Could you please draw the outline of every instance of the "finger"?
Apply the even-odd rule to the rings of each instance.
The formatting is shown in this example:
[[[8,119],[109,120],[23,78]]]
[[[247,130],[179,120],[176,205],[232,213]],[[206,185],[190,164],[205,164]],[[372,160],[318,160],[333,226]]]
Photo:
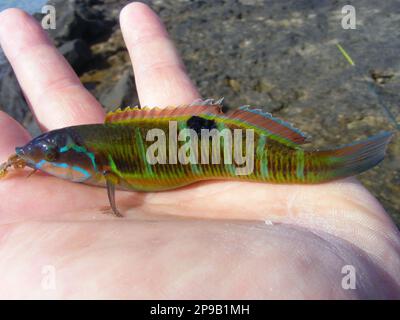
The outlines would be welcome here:
[[[120,22],[123,36],[131,58],[134,71],[136,84],[139,97],[142,106],[146,105],[151,106],[182,105],[190,103],[199,98],[199,94],[186,73],[182,62],[162,23],[157,16],[149,7],[142,3],[131,3],[123,8],[120,15]]]
[[[9,156],[15,153],[15,147],[23,145],[30,140],[30,135],[20,124],[10,117],[4,112],[0,111],[0,126],[1,130],[0,141],[0,163],[5,162]]]
[[[13,69],[33,111],[41,126],[47,129],[53,129],[78,124],[102,122],[104,118],[104,112],[100,105],[90,93],[85,89],[72,69],[63,57],[51,43],[47,36],[38,23],[26,13],[17,9],[9,9],[0,13],[0,43]]]

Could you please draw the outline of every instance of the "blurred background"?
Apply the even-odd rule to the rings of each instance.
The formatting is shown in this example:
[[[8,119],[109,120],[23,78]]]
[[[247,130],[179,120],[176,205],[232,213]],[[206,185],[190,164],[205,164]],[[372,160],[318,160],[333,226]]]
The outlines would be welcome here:
[[[177,45],[191,77],[205,98],[225,98],[224,102],[227,107],[236,107],[247,104],[259,107],[289,122],[312,136],[312,146],[326,147],[344,144],[387,130],[395,132],[385,160],[377,167],[359,176],[364,185],[375,195],[400,226],[400,142],[399,138],[400,118],[400,2],[396,0],[335,1],[331,0],[229,0],[223,1],[155,0],[146,1],[160,16]],[[130,1],[120,0],[25,0],[0,0],[0,10],[10,7],[19,7],[33,14],[40,22],[45,15],[40,13],[45,2],[56,7],[56,30],[48,30],[55,44],[77,72],[85,86],[95,95],[107,110],[138,104],[132,69],[119,27],[118,16],[122,7]],[[0,107],[24,125],[34,135],[40,132],[34,121],[10,66],[0,51]],[[343,5],[353,5],[356,11],[356,29],[342,29]],[[350,65],[336,47],[339,42],[354,60],[355,66]]]

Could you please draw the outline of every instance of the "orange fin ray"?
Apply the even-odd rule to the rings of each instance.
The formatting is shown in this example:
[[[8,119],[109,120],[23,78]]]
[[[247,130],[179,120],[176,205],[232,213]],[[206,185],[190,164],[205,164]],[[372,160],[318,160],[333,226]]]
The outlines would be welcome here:
[[[138,107],[131,108],[129,107],[123,110],[119,109],[106,115],[105,123],[124,123],[128,122],[133,119],[154,119],[175,117],[184,116],[191,116],[205,114],[213,114],[217,115],[222,113],[221,105],[219,104],[211,105],[201,104],[199,105],[191,105],[176,107],[171,106],[163,108],[155,107],[145,107],[141,109]]]

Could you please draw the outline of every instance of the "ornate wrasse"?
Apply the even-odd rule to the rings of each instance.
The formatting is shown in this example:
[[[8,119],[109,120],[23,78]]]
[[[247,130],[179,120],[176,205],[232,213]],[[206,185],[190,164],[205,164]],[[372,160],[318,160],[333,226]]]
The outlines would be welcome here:
[[[391,132],[383,132],[366,140],[329,150],[307,150],[301,146],[306,140],[305,135],[287,123],[259,110],[246,107],[224,113],[219,105],[193,105],[179,108],[130,108],[109,113],[104,124],[81,125],[50,131],[37,137],[24,146],[16,148],[16,153],[0,169],[0,175],[13,165],[17,167],[27,166],[67,180],[99,186],[107,187],[110,203],[114,213],[119,215],[114,198],[115,188],[127,190],[144,191],[161,191],[181,187],[201,180],[228,179],[278,183],[317,183],[358,174],[376,165],[383,159],[386,147],[391,137]]]

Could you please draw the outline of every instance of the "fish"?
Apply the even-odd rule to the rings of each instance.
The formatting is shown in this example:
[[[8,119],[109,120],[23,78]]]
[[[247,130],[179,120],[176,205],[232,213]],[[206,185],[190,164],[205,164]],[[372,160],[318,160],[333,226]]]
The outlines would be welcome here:
[[[366,139],[335,148],[324,149],[308,148],[303,146],[309,142],[308,136],[288,123],[269,114],[260,109],[246,106],[224,112],[221,103],[210,100],[184,106],[160,108],[154,107],[130,107],[107,113],[104,124],[92,124],[72,126],[54,130],[41,134],[23,146],[15,148],[16,153],[0,167],[0,176],[4,176],[10,167],[21,168],[26,166],[62,179],[106,188],[111,209],[116,216],[122,216],[116,205],[115,194],[116,189],[143,192],[159,192],[183,187],[200,181],[211,180],[237,180],[264,183],[311,184],[320,183],[356,175],[374,167],[383,160],[387,146],[392,136],[392,132],[384,131]]]

